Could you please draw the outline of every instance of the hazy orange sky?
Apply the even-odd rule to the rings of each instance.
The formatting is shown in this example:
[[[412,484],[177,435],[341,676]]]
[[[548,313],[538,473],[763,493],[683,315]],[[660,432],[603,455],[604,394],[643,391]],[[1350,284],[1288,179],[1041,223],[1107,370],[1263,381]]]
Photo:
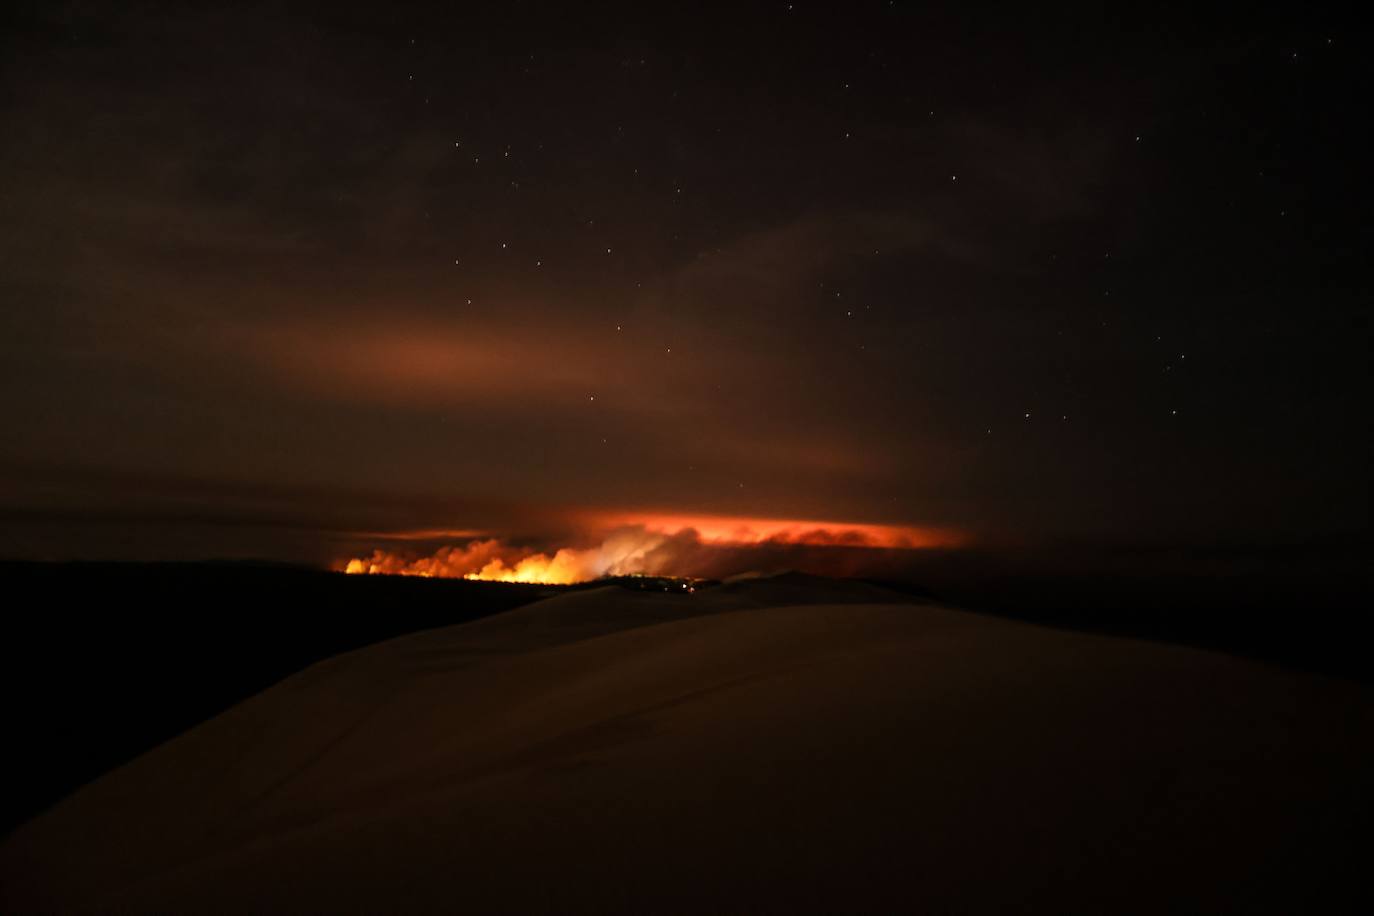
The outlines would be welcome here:
[[[1349,83],[1342,49],[1314,42],[1299,71],[1262,36],[1218,47],[1202,22],[1168,33],[1113,22],[1090,44],[1027,13],[982,24],[910,4],[852,17],[809,8],[788,17],[664,10],[595,22],[570,7],[532,18],[500,7],[456,13],[404,5],[358,14],[249,3],[215,11],[62,5],[27,9],[5,33],[0,160],[0,414],[0,556],[265,557],[327,563],[420,529],[546,545],[594,537],[588,519],[619,515],[821,520],[826,526],[888,525],[957,532],[968,543],[1280,543],[1351,534],[1367,524],[1367,442],[1348,405],[1368,373],[1357,237],[1368,224],[1343,191],[1366,170],[1354,144],[1305,144],[1346,122],[1323,88]]]

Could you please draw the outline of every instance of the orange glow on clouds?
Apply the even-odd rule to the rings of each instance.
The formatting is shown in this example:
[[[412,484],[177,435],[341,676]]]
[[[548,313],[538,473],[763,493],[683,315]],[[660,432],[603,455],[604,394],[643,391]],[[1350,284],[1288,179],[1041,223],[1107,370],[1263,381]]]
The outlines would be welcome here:
[[[375,550],[371,556],[350,558],[340,568],[350,574],[383,574],[549,584],[572,584],[615,575],[687,575],[695,571],[685,568],[702,552],[765,546],[837,547],[903,550],[955,546],[964,538],[944,529],[802,520],[607,512],[586,514],[584,520],[600,544],[589,547],[568,547],[546,552],[510,545],[496,538],[474,538],[465,544],[444,546],[430,556],[416,557],[387,550]],[[389,540],[419,540],[431,532],[390,534]]]
[[[739,546],[769,542],[817,546],[846,546],[900,549],[953,546],[964,540],[952,531],[935,528],[807,520],[758,518],[710,515],[623,513],[597,513],[589,516],[590,520],[604,527],[641,526],[651,530],[668,531],[695,530],[703,543],[731,546]]]

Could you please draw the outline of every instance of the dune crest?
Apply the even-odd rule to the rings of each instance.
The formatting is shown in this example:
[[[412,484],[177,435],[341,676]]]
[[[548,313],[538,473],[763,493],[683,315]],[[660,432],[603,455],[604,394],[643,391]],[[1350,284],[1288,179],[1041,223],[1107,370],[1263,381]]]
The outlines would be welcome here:
[[[864,585],[836,585],[818,605],[788,600],[818,583],[783,578],[735,583],[691,598],[602,588],[558,597],[478,622],[402,637],[322,662],[99,780],[11,836],[0,851],[6,911],[171,911],[778,912],[892,909],[1006,909],[1024,906],[1073,911],[1157,911],[1184,899],[1205,909],[1298,906],[1357,886],[1359,851],[1337,844],[1374,811],[1366,770],[1374,755],[1374,698],[1368,688],[1190,649],[1054,631],[908,602]]]

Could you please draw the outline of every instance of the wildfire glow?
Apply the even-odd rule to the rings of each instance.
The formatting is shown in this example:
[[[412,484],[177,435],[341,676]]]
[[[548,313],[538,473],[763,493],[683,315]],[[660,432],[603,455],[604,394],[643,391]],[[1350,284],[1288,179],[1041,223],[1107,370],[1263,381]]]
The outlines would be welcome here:
[[[712,553],[742,548],[781,547],[839,547],[905,550],[956,545],[962,541],[955,533],[939,529],[813,521],[663,514],[599,513],[584,520],[600,543],[587,547],[567,547],[548,552],[511,545],[496,538],[478,538],[440,548],[433,555],[417,557],[387,550],[375,550],[370,556],[350,558],[340,566],[347,573],[463,578],[492,581],[551,584],[572,584],[614,575],[693,575]],[[403,532],[389,536],[390,540],[419,540],[423,535]]]
[[[603,527],[642,526],[649,530],[670,531],[694,530],[703,543],[736,546],[769,542],[821,546],[847,546],[901,549],[952,546],[963,541],[956,533],[944,529],[872,524],[859,524],[828,521],[758,518],[711,515],[620,513],[591,514],[589,520]]]

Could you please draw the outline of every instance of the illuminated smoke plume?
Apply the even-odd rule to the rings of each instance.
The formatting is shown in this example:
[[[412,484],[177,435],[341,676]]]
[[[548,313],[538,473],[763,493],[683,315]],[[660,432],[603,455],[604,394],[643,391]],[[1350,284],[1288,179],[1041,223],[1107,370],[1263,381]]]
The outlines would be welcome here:
[[[344,568],[345,572],[476,579],[494,581],[557,584],[573,584],[611,575],[624,575],[647,572],[650,565],[649,554],[668,540],[668,535],[639,528],[626,528],[611,533],[598,548],[562,548],[550,554],[511,546],[497,539],[473,540],[467,544],[442,547],[431,556],[414,558],[390,551],[376,550],[370,557],[349,559]]]
[[[370,557],[351,558],[340,566],[346,573],[461,578],[508,582],[572,584],[609,576],[628,575],[719,576],[770,568],[794,568],[843,575],[877,554],[957,544],[960,539],[948,532],[907,527],[711,517],[658,516],[631,523],[627,516],[603,516],[599,521],[614,524],[597,545],[544,551],[512,545],[498,539],[475,539],[463,545],[444,546],[428,557],[377,549]]]

